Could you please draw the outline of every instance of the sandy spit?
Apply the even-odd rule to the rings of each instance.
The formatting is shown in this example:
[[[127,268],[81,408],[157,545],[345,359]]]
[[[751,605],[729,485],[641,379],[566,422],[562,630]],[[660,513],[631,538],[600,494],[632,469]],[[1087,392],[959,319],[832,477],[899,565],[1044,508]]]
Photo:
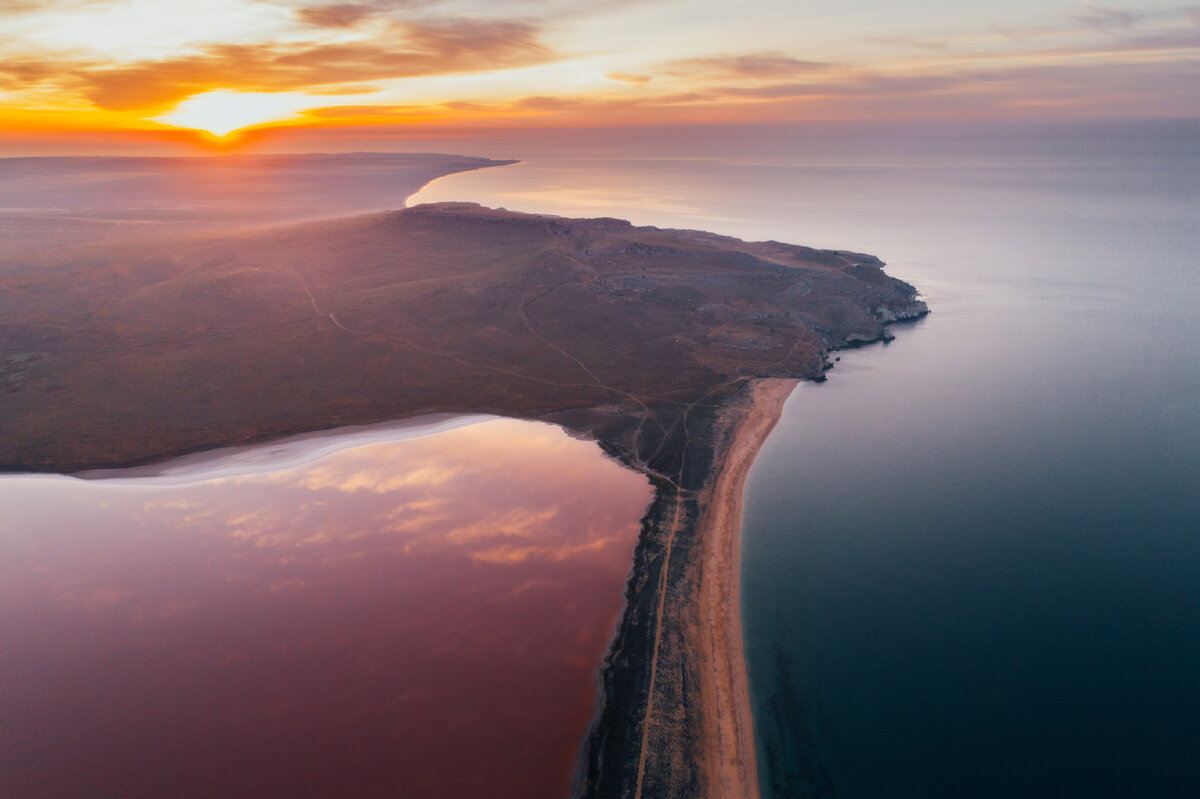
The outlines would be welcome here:
[[[740,604],[740,538],[744,482],[759,451],[781,416],[784,403],[799,381],[784,379],[755,380],[746,402],[741,402],[724,412],[718,426],[728,425],[724,456],[700,492],[699,504],[704,510],[697,521],[698,539],[702,544],[702,571],[695,600],[700,610],[693,651],[703,662],[702,704],[711,711],[703,715],[702,741],[696,742],[697,751],[707,754],[709,796],[731,799],[757,799],[759,792],[755,743],[744,652]]]

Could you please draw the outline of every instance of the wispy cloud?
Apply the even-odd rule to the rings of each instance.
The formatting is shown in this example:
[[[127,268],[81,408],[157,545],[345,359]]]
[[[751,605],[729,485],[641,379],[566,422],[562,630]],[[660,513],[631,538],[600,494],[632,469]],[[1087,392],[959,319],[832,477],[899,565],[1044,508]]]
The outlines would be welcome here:
[[[755,87],[728,87],[718,90],[721,95],[736,97],[753,97],[765,99],[836,95],[908,95],[950,90],[962,87],[966,82],[977,83],[982,79],[980,75],[968,77],[950,74],[932,74],[908,76],[871,75],[867,74],[836,81],[773,84]]]
[[[55,113],[145,124],[192,97],[213,93],[289,94],[307,126],[514,118],[627,123],[683,119],[790,118],[889,115],[908,97],[914,114],[937,103],[938,113],[949,113],[957,102],[974,115],[989,107],[1001,115],[1016,102],[1071,104],[1073,108],[1140,109],[1176,91],[1172,113],[1197,106],[1196,63],[1200,58],[1200,6],[1163,0],[1107,5],[1068,3],[1033,13],[949,12],[934,25],[892,25],[884,12],[868,24],[846,12],[832,11],[815,32],[799,26],[785,37],[767,21],[801,18],[780,0],[752,0],[744,13],[698,2],[690,15],[674,13],[679,0],[521,0],[500,4],[474,0],[226,0],[210,12],[173,0],[0,0],[0,99],[13,120],[17,114]],[[648,36],[670,21],[673,36]],[[762,18],[754,37],[751,20]]]
[[[57,2],[50,0],[43,2],[43,0],[0,0],[0,14],[14,15],[44,10],[48,7],[58,7],[70,5],[78,5],[78,2],[69,2],[69,0],[61,0]]]
[[[418,105],[366,105],[348,106],[343,105],[317,108],[307,111],[306,115],[312,117],[326,119],[359,120],[366,118],[401,118],[428,115],[430,110],[428,106]],[[444,107],[459,106],[459,110],[467,110],[474,104],[464,103],[448,104]]]
[[[653,80],[653,76],[644,74],[637,74],[620,71],[613,71],[606,74],[606,77],[611,80],[636,86],[643,86],[649,83]]]
[[[512,105],[519,109],[529,109],[543,111],[556,111],[579,107],[582,100],[577,98],[567,98],[547,96],[530,96],[518,100]]]
[[[718,55],[672,61],[662,65],[662,72],[678,76],[696,76],[731,75],[748,78],[777,78],[806,74],[829,68],[830,64],[798,59],[783,53],[771,52],[760,52],[738,55]]]
[[[308,24],[320,27],[347,28],[353,26],[376,13],[377,9],[371,5],[359,3],[339,3],[327,5],[302,8],[297,11],[297,17]]]
[[[0,85],[6,85],[16,88],[27,87],[31,85],[54,77],[58,72],[52,64],[35,61],[12,61],[0,63]]]
[[[1149,15],[1147,11],[1124,8],[1103,8],[1093,6],[1089,3],[1082,11],[1071,15],[1073,19],[1088,27],[1100,29],[1126,29],[1132,27]]]
[[[399,23],[388,28],[395,41],[390,46],[378,41],[293,46],[268,44],[211,46],[199,54],[116,67],[83,69],[74,74],[82,84],[85,96],[101,108],[124,110],[160,108],[197,93],[230,86],[244,91],[294,91],[381,80],[515,67],[551,60],[557,56],[539,41],[537,28],[530,23],[514,21],[440,20]]]

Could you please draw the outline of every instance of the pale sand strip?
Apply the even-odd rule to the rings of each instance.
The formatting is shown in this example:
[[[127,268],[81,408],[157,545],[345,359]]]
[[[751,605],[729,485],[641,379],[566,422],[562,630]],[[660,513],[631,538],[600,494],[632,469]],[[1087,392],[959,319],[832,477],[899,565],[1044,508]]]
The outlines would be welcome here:
[[[693,652],[709,661],[705,666],[710,678],[702,680],[702,707],[716,710],[702,715],[702,739],[694,745],[702,760],[707,761],[709,796],[730,799],[757,799],[759,791],[755,742],[744,654],[740,605],[740,541],[743,487],[756,455],[781,416],[784,403],[799,381],[787,379],[766,379],[753,382],[748,399],[723,412],[722,426],[727,425],[725,447],[718,447],[719,466],[700,491],[699,506],[704,509],[698,522],[698,540],[702,542],[702,571],[696,601],[700,607],[699,624],[690,631],[695,635]]]

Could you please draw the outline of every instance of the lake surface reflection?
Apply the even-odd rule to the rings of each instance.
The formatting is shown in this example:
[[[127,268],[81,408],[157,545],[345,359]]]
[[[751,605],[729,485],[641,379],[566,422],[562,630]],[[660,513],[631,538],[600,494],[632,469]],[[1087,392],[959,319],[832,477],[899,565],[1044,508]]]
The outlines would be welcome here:
[[[618,616],[640,517],[652,494],[646,479],[611,462],[591,443],[573,440],[556,427],[512,420],[494,420],[414,439],[356,446],[302,465],[185,483],[159,478],[86,482],[59,476],[10,476],[0,480],[0,720],[0,793],[6,796],[439,797],[531,797],[563,795],[596,700],[595,676]]]

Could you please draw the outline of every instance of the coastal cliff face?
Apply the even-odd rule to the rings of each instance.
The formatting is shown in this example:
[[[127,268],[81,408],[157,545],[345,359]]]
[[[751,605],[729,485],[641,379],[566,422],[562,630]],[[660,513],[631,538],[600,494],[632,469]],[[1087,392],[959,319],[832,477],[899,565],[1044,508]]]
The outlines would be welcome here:
[[[0,281],[0,415],[5,421],[0,470],[64,471],[141,463],[191,451],[346,424],[374,422],[433,411],[485,412],[554,420],[595,435],[641,464],[672,455],[672,416],[755,377],[817,377],[826,366],[829,349],[884,338],[886,322],[926,312],[913,287],[886,275],[873,257],[768,242],[752,243],[705,233],[638,227],[613,219],[576,220],[491,210],[468,204],[443,204],[233,236],[202,235],[87,247],[69,246],[4,259]]]

